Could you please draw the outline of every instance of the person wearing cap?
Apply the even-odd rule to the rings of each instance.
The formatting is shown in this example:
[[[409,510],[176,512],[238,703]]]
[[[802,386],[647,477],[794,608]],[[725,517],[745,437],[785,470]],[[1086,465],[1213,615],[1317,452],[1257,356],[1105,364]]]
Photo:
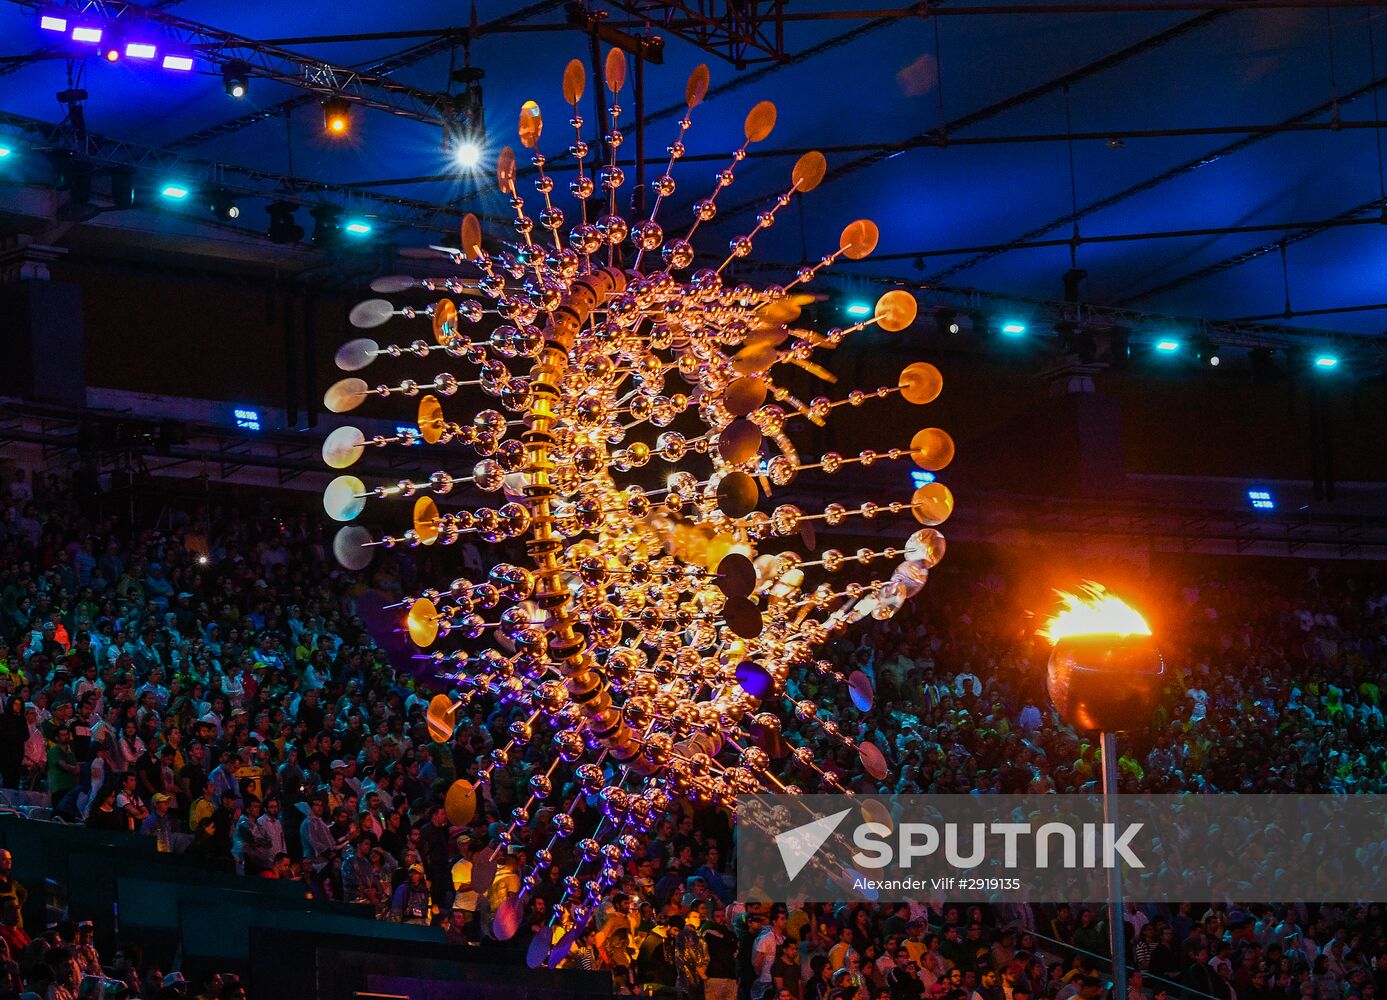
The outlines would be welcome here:
[[[430,891],[423,866],[417,863],[409,865],[406,877],[396,889],[392,898],[390,911],[391,919],[396,922],[421,925],[427,925],[430,919],[431,907],[429,899]]]
[[[449,872],[454,892],[452,903],[453,914],[461,914],[461,928],[468,941],[475,941],[478,928],[478,914],[483,896],[474,880],[474,868],[473,857],[476,852],[484,849],[485,845],[476,840],[467,832],[456,836],[455,842],[459,856]]]
[[[157,851],[168,852],[172,850],[172,822],[169,814],[174,796],[160,792],[151,796],[151,810],[140,824],[139,833],[156,837]]]
[[[74,939],[70,949],[81,973],[87,976],[98,976],[102,974],[100,958],[94,943],[94,926],[91,920],[83,920],[76,924]]]
[[[188,983],[182,972],[173,970],[164,975],[159,991],[156,995],[156,1000],[182,1000],[188,996]]]

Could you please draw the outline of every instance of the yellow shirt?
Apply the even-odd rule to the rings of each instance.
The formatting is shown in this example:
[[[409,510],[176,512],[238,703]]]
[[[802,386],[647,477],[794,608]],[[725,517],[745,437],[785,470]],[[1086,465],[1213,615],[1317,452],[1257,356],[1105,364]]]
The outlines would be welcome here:
[[[520,877],[518,872],[502,866],[497,872],[487,893],[488,904],[492,912],[496,912],[503,901],[512,896],[518,895],[520,888]]]
[[[195,834],[203,820],[212,817],[217,806],[200,795],[191,805],[189,815],[189,827],[191,832]]]
[[[452,882],[455,890],[459,890],[462,885],[470,883],[473,877],[472,861],[462,858],[453,865],[451,872]],[[453,902],[453,908],[457,910],[473,911],[477,909],[480,895],[474,887],[467,890],[458,891]]]

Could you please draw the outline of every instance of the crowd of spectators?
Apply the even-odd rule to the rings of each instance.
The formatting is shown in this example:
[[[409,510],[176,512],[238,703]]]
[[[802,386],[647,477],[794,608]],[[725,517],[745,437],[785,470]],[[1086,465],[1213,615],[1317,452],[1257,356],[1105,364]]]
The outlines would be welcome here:
[[[57,820],[155,836],[160,849],[184,851],[253,878],[300,880],[312,895],[369,905],[382,920],[439,924],[454,944],[492,946],[489,917],[517,888],[538,844],[524,833],[503,853],[494,838],[549,748],[538,739],[484,788],[473,823],[451,827],[442,800],[455,778],[473,776],[522,709],[476,702],[446,744],[432,739],[423,718],[431,692],[395,670],[358,619],[356,599],[368,588],[394,596],[430,581],[482,570],[483,552],[460,546],[434,574],[435,552],[397,550],[360,575],[336,568],[321,516],[277,512],[263,500],[210,503],[135,521],[92,509],[61,475],[0,474],[0,777],[5,788],[41,795]],[[1098,1000],[1110,986],[1104,911],[1098,907],[788,906],[782,901],[733,902],[733,826],[721,812],[673,813],[579,936],[566,964],[611,972],[616,990],[751,1000],[916,1000]],[[1179,624],[1161,633],[1172,681],[1150,731],[1124,738],[1120,769],[1124,791],[1383,792],[1387,771],[1380,687],[1387,644],[1387,589],[1380,578],[1297,566],[1252,574],[1235,565],[1188,566],[1146,579],[1144,596]],[[859,791],[932,792],[1088,791],[1097,777],[1094,741],[1059,722],[1044,694],[1045,649],[1019,600],[1022,576],[949,558],[900,615],[857,632],[831,656],[873,680],[877,702],[865,715],[851,708],[848,695],[810,671],[790,677],[790,696],[814,701],[859,740],[873,740],[887,756],[889,780],[874,783],[842,748],[787,725],[789,744],[813,743],[816,760]],[[1129,907],[1134,1000],[1208,996],[1218,1000],[1372,1000],[1387,976],[1387,929],[1380,906],[1267,907],[1239,905]],[[81,928],[59,928],[40,961],[15,937],[0,883],[0,937],[10,954],[10,991],[65,998],[78,983],[42,981],[80,941]],[[558,856],[528,900],[522,940],[563,928],[565,858]],[[789,759],[781,771],[811,790],[814,782]],[[596,813],[579,804],[579,827]]]

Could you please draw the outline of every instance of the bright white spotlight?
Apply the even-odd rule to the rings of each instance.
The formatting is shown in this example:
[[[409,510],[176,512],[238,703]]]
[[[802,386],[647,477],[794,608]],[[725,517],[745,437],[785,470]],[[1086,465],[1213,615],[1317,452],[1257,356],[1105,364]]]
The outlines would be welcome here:
[[[479,145],[469,140],[459,143],[454,154],[454,158],[457,165],[465,169],[474,169],[480,164],[482,151]]]

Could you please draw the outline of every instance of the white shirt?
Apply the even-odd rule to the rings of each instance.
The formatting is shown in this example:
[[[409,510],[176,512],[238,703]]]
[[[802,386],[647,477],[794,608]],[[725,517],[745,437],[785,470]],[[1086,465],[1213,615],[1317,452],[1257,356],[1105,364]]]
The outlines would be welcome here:
[[[773,928],[768,926],[760,933],[755,942],[753,952],[754,965],[758,972],[757,981],[764,984],[772,982],[772,967],[784,941],[784,936],[775,932]]]

